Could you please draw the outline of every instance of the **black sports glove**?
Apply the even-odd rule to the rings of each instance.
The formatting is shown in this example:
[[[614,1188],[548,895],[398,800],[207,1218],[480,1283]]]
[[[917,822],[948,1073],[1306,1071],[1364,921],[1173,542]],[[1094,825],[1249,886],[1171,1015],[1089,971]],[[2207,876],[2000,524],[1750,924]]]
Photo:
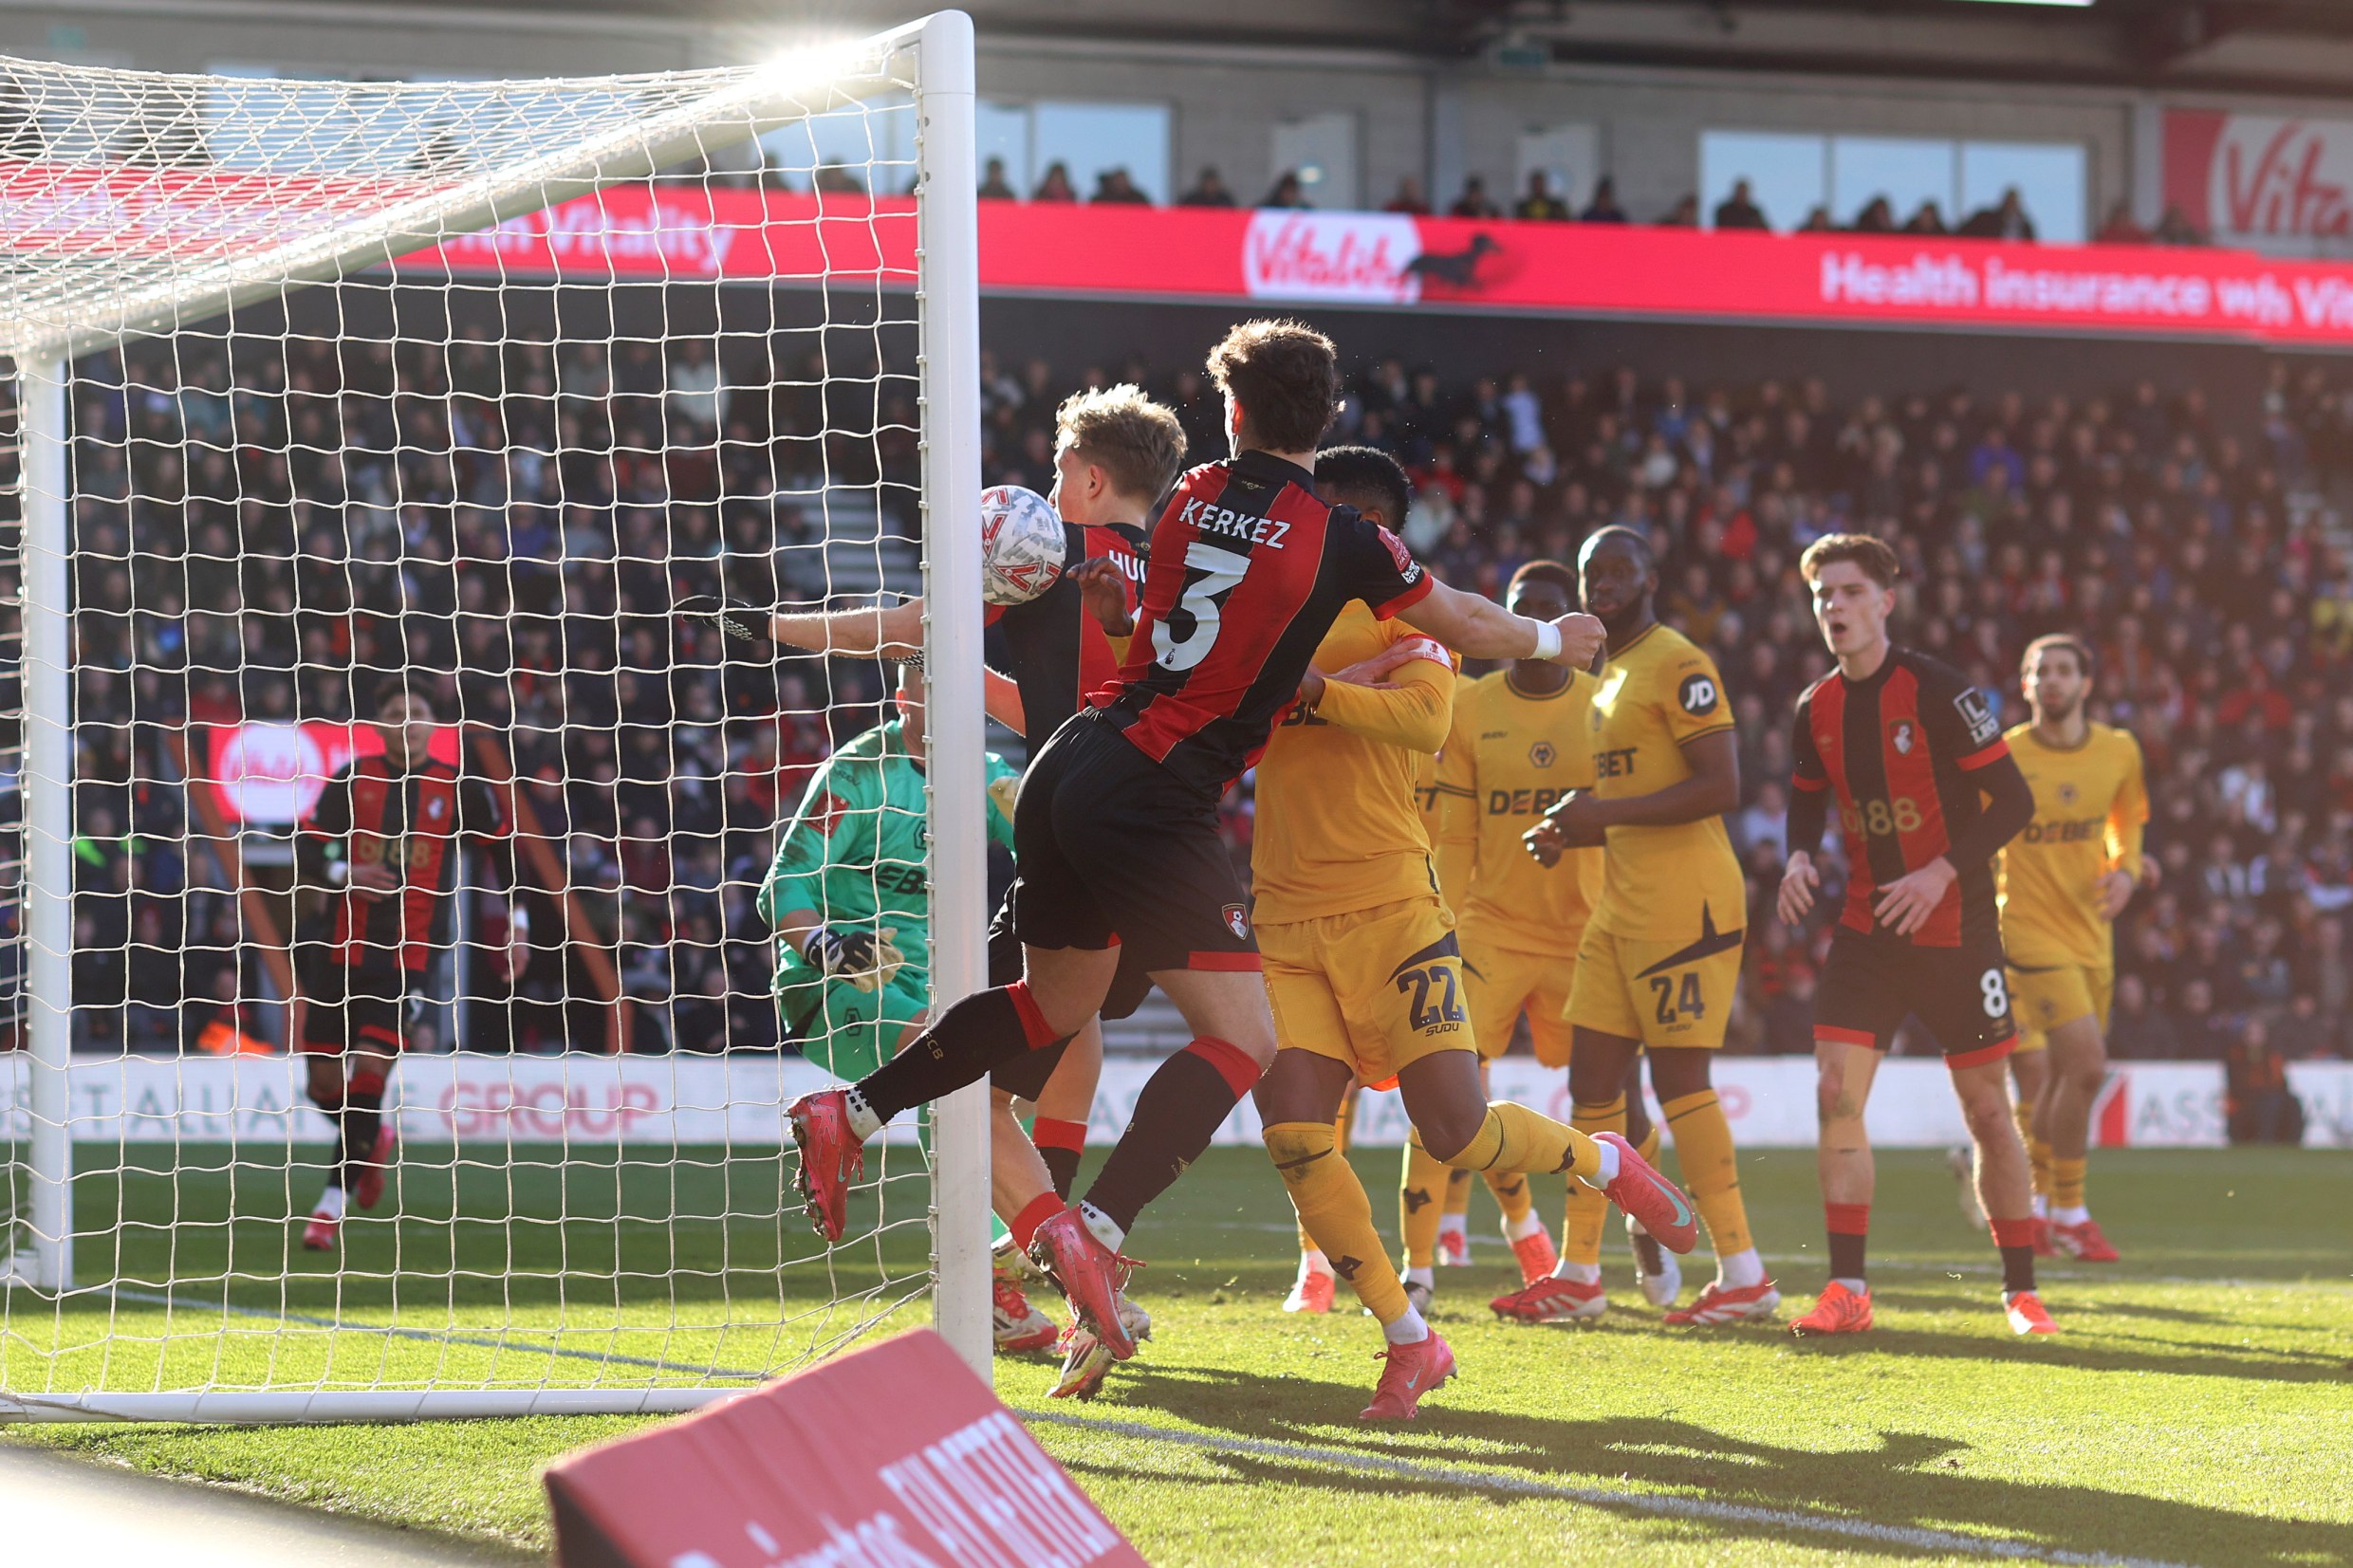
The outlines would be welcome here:
[[[731,659],[765,661],[773,657],[777,649],[769,636],[768,614],[750,606],[731,603],[717,595],[698,594],[680,599],[674,607],[676,614],[714,626],[720,631],[727,655]]]
[[[843,932],[821,926],[812,931],[803,943],[803,956],[827,979],[845,978],[860,990],[872,990],[878,983],[878,959],[882,944],[877,932],[859,931]]]

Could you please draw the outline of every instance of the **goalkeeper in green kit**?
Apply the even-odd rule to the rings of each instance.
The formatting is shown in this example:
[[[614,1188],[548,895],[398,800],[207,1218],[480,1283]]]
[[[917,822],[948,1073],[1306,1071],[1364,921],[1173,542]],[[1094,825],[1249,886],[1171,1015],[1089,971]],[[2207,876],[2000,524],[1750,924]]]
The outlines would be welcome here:
[[[913,664],[901,666],[896,700],[899,716],[848,741],[815,774],[763,884],[757,907],[780,941],[775,992],[785,1030],[806,1058],[843,1081],[855,1081],[888,1060],[923,1024],[929,1004],[929,900],[924,709],[921,673]],[[990,837],[1010,849],[1016,770],[992,752],[986,757]]]

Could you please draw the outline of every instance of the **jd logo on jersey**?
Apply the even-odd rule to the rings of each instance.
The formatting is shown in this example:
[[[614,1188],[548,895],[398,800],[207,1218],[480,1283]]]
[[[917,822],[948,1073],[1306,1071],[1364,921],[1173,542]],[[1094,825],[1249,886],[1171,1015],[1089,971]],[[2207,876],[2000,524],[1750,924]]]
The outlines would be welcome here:
[[[1557,755],[1555,747],[1548,741],[1539,740],[1532,745],[1529,753],[1530,764],[1539,768],[1547,768],[1553,765]]]
[[[1908,756],[1917,743],[1917,727],[1912,719],[1899,717],[1889,724],[1889,744],[1899,755]]]
[[[1706,673],[1695,673],[1686,677],[1678,687],[1678,702],[1686,712],[1694,716],[1703,716],[1714,710],[1720,701],[1716,681]],[[1597,725],[1600,711],[1596,709]]]
[[[1247,940],[1250,935],[1250,924],[1246,907],[1238,902],[1223,905],[1221,912],[1225,924],[1237,939]]]

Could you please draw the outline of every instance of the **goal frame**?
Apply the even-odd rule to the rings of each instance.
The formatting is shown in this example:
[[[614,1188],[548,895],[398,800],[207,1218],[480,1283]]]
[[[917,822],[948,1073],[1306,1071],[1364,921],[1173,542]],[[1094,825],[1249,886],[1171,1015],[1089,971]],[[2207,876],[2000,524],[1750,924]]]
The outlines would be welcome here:
[[[561,202],[641,178],[706,148],[700,136],[715,120],[753,136],[801,118],[782,108],[811,78],[805,74],[778,71],[418,202],[397,203],[321,245],[300,244],[203,267],[180,283],[132,293],[102,323],[46,326],[16,307],[0,313],[0,350],[12,354],[19,397],[23,586],[26,1031],[30,1125],[26,1238],[0,1284],[60,1298],[108,1283],[76,1284],[71,1122],[73,747],[70,678],[70,368],[77,354],[326,281]],[[935,1011],[985,985],[987,900],[980,540],[973,500],[981,487],[974,45],[970,16],[947,9],[863,41],[862,54],[914,57],[917,263],[915,286],[929,732],[933,1005]],[[259,1424],[684,1411],[747,1391],[727,1386],[534,1389],[239,1390],[0,1394],[0,1422],[140,1420]],[[935,1327],[984,1379],[991,1374],[988,1085],[961,1089],[934,1107],[932,1282]]]

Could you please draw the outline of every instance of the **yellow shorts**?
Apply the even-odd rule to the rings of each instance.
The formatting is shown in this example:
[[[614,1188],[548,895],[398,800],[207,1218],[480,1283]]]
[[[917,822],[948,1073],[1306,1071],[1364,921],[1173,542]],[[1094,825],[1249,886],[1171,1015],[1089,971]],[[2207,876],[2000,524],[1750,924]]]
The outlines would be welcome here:
[[[1571,957],[1523,952],[1496,947],[1474,927],[1462,932],[1471,1026],[1481,1057],[1491,1060],[1509,1048],[1519,1015],[1527,1013],[1535,1055],[1547,1067],[1566,1067],[1569,1061],[1571,1032],[1565,1015],[1577,961]]]
[[[2014,1015],[2021,1031],[2019,1050],[2039,1050],[2047,1047],[2047,1031],[2087,1016],[2094,1016],[2104,1032],[2109,1018],[2114,984],[2114,968],[2068,964],[2024,966],[2011,962],[2007,968]]]
[[[1315,919],[1256,926],[1266,985],[1281,1047],[1300,1049],[1349,1063],[1364,1084],[1384,1082],[1409,1063],[1437,1051],[1473,1049],[1462,965],[1451,914],[1435,895]]]
[[[1573,1026],[1639,1041],[1647,1047],[1716,1049],[1722,1045],[1741,968],[1741,933],[1732,933],[1729,946],[1718,936],[1698,942],[1647,941],[1624,937],[1588,926],[1580,947],[1566,1014]]]

